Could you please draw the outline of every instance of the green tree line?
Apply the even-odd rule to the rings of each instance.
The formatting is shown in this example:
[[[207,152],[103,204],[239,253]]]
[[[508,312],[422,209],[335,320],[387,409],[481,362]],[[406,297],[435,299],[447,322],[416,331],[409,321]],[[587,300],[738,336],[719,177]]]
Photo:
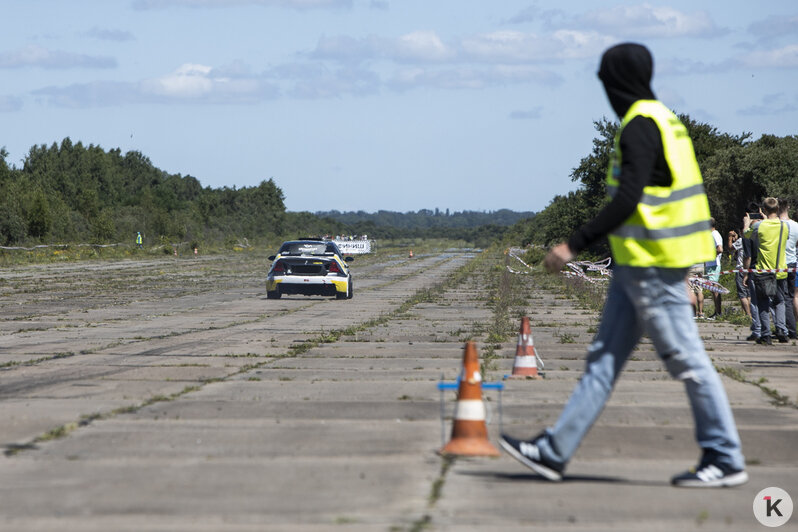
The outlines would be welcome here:
[[[137,231],[147,235],[148,239],[211,240],[235,236],[281,235],[287,226],[283,193],[270,178],[257,186],[240,188],[203,188],[195,177],[170,174],[158,169],[141,152],[131,151],[124,154],[118,149],[107,151],[98,146],[75,143],[66,138],[59,144],[33,146],[24,159],[20,169],[7,165],[8,151],[0,149],[0,244],[7,245],[35,242],[96,242],[131,241]]]
[[[766,135],[752,141],[750,132],[737,135],[721,132],[711,125],[693,120],[687,115],[678,116],[688,129],[704,179],[711,212],[716,221],[716,226],[723,236],[730,230],[740,229],[747,205],[753,201],[759,202],[766,197],[771,196],[788,199],[794,207],[798,206],[798,137]],[[606,174],[614,138],[620,123],[604,118],[593,123],[598,135],[594,138],[592,152],[583,158],[570,174],[571,180],[579,184],[577,189],[565,195],[555,196],[545,209],[532,218],[516,224],[512,231],[525,244],[532,243],[548,247],[558,242],[567,240],[573,231],[588,221],[609,201],[605,188]],[[597,255],[604,255],[609,252],[607,242],[603,240],[587,251]]]

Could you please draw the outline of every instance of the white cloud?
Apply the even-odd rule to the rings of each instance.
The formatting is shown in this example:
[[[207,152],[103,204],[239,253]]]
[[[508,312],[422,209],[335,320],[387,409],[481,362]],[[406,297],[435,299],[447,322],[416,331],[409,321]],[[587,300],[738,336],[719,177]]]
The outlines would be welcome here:
[[[727,31],[717,27],[708,13],[704,11],[698,11],[686,13],[670,7],[642,4],[629,6],[615,6],[608,9],[593,10],[578,18],[580,24],[604,32],[622,37],[643,38],[701,37],[716,37]]]
[[[288,96],[307,99],[336,98],[349,95],[361,96],[377,93],[381,85],[379,77],[373,72],[369,70],[355,67],[337,68],[329,68],[324,65],[318,64],[314,65],[286,65],[274,70],[273,73],[278,76],[278,82],[287,87],[285,91]]]
[[[790,45],[776,49],[756,51],[740,56],[740,62],[743,66],[758,68],[794,68],[798,67],[798,45]]]
[[[0,68],[12,68],[35,67],[51,69],[91,68],[96,69],[113,68],[117,66],[116,60],[106,56],[92,56],[48,49],[38,45],[29,45],[12,51],[0,53]]]
[[[208,76],[212,69],[211,67],[197,64],[183,64],[175,72],[159,78],[144,81],[141,86],[145,92],[159,95],[182,98],[194,98],[206,95],[213,91],[216,84],[225,82],[225,78],[215,79]]]
[[[363,38],[357,38],[349,36],[337,36],[331,37],[323,36],[319,40],[314,50],[310,53],[310,57],[317,59],[326,59],[345,62],[349,62],[353,61],[357,62],[372,59],[378,57],[383,54],[384,44],[384,40],[374,36],[370,36]]]
[[[386,59],[401,62],[438,62],[453,58],[455,54],[453,50],[446,46],[437,34],[431,31],[416,31],[392,39],[379,37],[372,35],[361,38],[345,36],[324,37],[320,38],[315,49],[309,56],[315,59],[324,59],[345,62],[356,62],[379,59]]]
[[[183,103],[234,104],[255,103],[277,97],[280,92],[277,86],[258,76],[243,75],[244,69],[239,65],[214,69],[208,66],[199,64],[184,64],[170,74],[137,82],[118,82],[100,81],[56,87],[52,86],[34,91],[34,95],[41,97],[54,106],[74,108],[97,107],[121,104],[162,103],[179,104]]]
[[[471,59],[488,62],[533,62],[594,57],[597,49],[601,49],[614,42],[611,38],[592,32],[583,32],[571,30],[560,30],[551,35],[542,37],[535,34],[509,30],[504,30],[472,36],[462,40],[461,44],[464,54]]]
[[[441,40],[435,32],[431,31],[417,31],[402,36],[395,41],[393,45],[393,54],[395,59],[414,61],[412,60],[427,61],[441,61],[453,57],[453,51],[448,48]]]
[[[530,110],[519,110],[513,111],[509,114],[509,118],[515,120],[536,120],[542,118],[542,106],[538,106]]]
[[[750,24],[748,30],[749,32],[763,40],[771,40],[777,37],[784,36],[793,36],[798,34],[798,16],[771,16],[763,20],[757,21]]]
[[[127,31],[110,29],[104,29],[96,26],[84,33],[88,37],[100,40],[122,42],[135,40],[133,34]]]
[[[760,104],[747,107],[739,110],[737,114],[744,116],[766,116],[779,115],[796,111],[796,106],[794,102],[789,100],[787,96],[783,93],[767,94],[763,97]]]
[[[555,73],[532,66],[520,65],[497,65],[492,67],[470,66],[458,66],[446,68],[400,68],[386,84],[390,87],[397,90],[404,90],[420,87],[429,87],[441,89],[481,89],[497,85],[536,83],[546,85],[556,85],[562,82],[562,78]]]

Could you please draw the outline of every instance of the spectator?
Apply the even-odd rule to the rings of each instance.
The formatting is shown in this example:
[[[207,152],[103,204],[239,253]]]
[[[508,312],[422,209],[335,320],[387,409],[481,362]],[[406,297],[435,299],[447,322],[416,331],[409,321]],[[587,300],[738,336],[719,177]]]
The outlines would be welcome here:
[[[777,198],[769,197],[763,201],[762,208],[765,219],[752,225],[751,220],[748,214],[744,217],[744,234],[757,242],[758,252],[758,258],[755,269],[766,270],[786,269],[786,244],[789,234],[789,230],[787,224],[779,219],[779,204]],[[756,343],[772,345],[770,322],[770,314],[771,306],[775,311],[775,326],[777,339],[781,343],[788,343],[788,338],[785,323],[785,306],[782,292],[778,287],[778,281],[787,277],[787,272],[753,273],[760,323],[760,337]]]
[[[746,270],[744,276],[744,283],[747,288],[750,297],[751,317],[751,334],[745,339],[748,341],[759,341],[761,330],[761,324],[759,318],[756,289],[754,285],[754,275],[747,271],[756,265],[758,258],[758,245],[743,233],[743,258],[744,256],[743,268]],[[759,204],[755,202],[750,202],[746,211],[749,218],[753,221],[762,220],[764,217]]]
[[[744,267],[745,251],[743,247],[745,239],[741,238],[737,231],[733,230],[728,233],[728,248],[731,253],[734,266],[735,271],[735,282],[739,301],[744,312],[751,319],[750,294],[745,282],[746,276],[745,272],[741,271]]]
[[[723,251],[723,243],[721,234],[716,228],[714,218],[710,218],[710,223],[712,230],[712,235],[715,246],[716,256],[714,261],[709,261],[704,264],[706,277],[715,283],[719,282],[721,267],[721,258]],[[722,316],[721,301],[721,293],[717,291],[711,291],[714,305],[713,313],[708,319],[713,320]]]
[[[794,305],[796,278],[796,243],[798,240],[798,223],[789,217],[790,202],[783,198],[779,200],[779,218],[787,224],[789,228],[789,235],[786,246],[785,251],[786,260],[788,268],[794,270],[787,273],[787,278],[778,282],[785,302],[785,323],[789,339],[798,339],[798,335],[796,332],[796,318],[798,315],[798,309]]]

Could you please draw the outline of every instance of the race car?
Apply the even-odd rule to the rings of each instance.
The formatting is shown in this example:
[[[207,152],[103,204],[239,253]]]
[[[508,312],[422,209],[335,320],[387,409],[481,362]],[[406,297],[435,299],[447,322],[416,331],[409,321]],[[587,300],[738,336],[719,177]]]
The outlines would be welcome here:
[[[283,242],[277,254],[269,257],[272,263],[266,278],[267,299],[278,299],[284,294],[334,296],[338,299],[351,299],[353,295],[353,283],[348,263],[352,261],[354,257],[344,257],[334,242],[319,240],[298,240]]]

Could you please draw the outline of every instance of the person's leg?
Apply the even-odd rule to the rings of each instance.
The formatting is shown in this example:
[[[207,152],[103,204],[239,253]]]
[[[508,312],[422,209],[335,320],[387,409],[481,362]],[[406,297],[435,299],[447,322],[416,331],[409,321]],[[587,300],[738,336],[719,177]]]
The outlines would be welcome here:
[[[760,338],[770,338],[771,334],[770,322],[771,300],[763,291],[757,288],[757,307],[759,312],[760,330]]]
[[[752,321],[751,328],[752,336],[759,338],[761,335],[761,323],[759,315],[758,297],[753,280],[753,276],[749,275],[747,286],[748,286],[750,296],[751,316]]]
[[[658,272],[658,280],[645,280],[646,286],[639,288],[642,295],[635,302],[644,327],[671,376],[684,382],[694,418],[696,440],[702,449],[714,453],[718,462],[734,470],[744,470],[744,460],[741,450],[741,444],[731,409],[722,382],[705,350],[696,325],[691,318],[689,305],[681,288],[684,271],[671,269],[652,269]]]
[[[711,292],[711,296],[713,300],[714,307],[712,317],[722,317],[722,295],[718,292]],[[716,283],[719,283],[720,273],[720,267],[716,266],[709,269],[707,274],[708,279]]]
[[[626,280],[624,271],[630,268],[616,267],[613,272],[613,276],[598,331],[589,348],[584,372],[557,421],[554,426],[547,429],[541,438],[536,441],[541,454],[546,460],[562,466],[566,465],[581,443],[583,438],[600,414],[628,357],[640,338],[641,330],[633,304],[622,285]],[[686,296],[683,279],[680,288],[685,302]]]
[[[740,298],[741,307],[743,308],[745,314],[750,318],[751,318],[751,311],[750,298],[748,297],[743,297],[745,298]]]
[[[697,300],[697,311],[696,316],[703,318],[704,316],[704,298],[703,289],[699,288],[696,294]]]
[[[786,278],[777,280],[777,288],[775,296],[771,300],[774,306],[775,322],[775,326],[776,334],[781,340],[785,339],[788,335],[786,324],[784,293],[786,292]]]
[[[785,317],[787,333],[790,338],[794,338],[798,337],[798,331],[796,331],[796,316],[794,304],[795,286],[795,272],[788,272],[783,295],[785,306]],[[788,268],[795,268],[795,263],[788,264]]]
[[[738,271],[735,275],[735,281],[737,292],[738,297],[742,308],[745,313],[749,318],[751,317],[750,300],[749,292],[747,287],[744,281],[744,274]]]

